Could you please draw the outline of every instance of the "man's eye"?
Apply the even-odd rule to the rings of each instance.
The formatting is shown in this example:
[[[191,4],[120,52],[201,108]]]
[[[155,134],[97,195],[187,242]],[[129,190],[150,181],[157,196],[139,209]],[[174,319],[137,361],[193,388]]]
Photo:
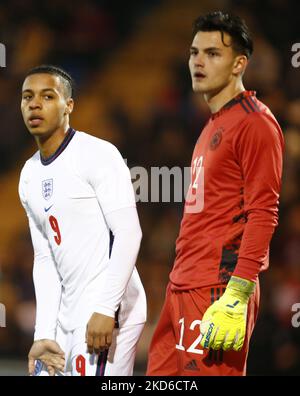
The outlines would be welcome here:
[[[216,56],[219,54],[216,52],[209,52],[209,56],[212,57]]]
[[[27,96],[23,96],[23,100],[28,100],[32,97],[29,95],[25,95]]]
[[[44,97],[46,100],[53,99],[53,96],[51,95],[45,95]]]

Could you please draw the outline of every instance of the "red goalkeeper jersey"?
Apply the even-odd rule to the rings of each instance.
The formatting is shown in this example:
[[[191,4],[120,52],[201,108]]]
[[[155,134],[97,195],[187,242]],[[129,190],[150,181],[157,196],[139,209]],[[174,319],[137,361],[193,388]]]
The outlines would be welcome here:
[[[176,258],[170,277],[172,290],[185,290],[219,284],[226,284],[232,274],[255,281],[259,272],[265,270],[269,264],[269,245],[274,229],[278,223],[278,207],[281,182],[284,143],[281,129],[271,111],[257,99],[254,91],[244,91],[211,116],[196,144],[193,155],[191,167],[191,182],[186,199],[179,235],[176,242]]]

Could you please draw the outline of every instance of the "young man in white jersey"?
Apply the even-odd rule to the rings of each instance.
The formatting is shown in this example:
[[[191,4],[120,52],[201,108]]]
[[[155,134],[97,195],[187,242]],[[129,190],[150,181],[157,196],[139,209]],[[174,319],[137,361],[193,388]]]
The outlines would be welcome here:
[[[28,217],[34,252],[33,275],[37,306],[34,342],[29,353],[29,374],[34,375],[132,375],[136,349],[146,318],[146,300],[144,290],[135,266],[141,239],[141,233],[129,171],[119,152],[112,144],[82,132],[76,131],[69,126],[69,116],[74,107],[72,78],[63,70],[54,66],[44,65],[30,70],[23,83],[21,109],[25,125],[37,143],[38,150],[25,164],[20,175],[19,192],[21,201]],[[110,231],[113,236],[113,245],[111,250]]]

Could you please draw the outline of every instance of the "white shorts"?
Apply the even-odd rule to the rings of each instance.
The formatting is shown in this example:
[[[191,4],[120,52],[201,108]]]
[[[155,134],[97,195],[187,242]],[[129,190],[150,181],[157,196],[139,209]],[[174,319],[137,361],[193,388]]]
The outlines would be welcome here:
[[[98,355],[94,354],[90,355],[87,351],[87,345],[85,342],[85,336],[86,328],[81,327],[69,332],[65,332],[62,328],[58,327],[56,341],[65,353],[65,359],[66,363],[64,372],[57,373],[58,376],[132,376],[137,346],[139,340],[144,327],[144,323],[139,324],[130,325],[119,328],[115,328],[113,334],[112,343],[108,351],[103,352]],[[34,376],[47,376],[49,375],[44,365],[37,361]]]

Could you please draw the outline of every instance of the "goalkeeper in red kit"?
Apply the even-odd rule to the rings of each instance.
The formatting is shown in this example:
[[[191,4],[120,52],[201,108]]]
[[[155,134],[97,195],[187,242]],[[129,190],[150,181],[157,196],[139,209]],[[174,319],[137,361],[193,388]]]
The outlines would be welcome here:
[[[150,346],[147,375],[177,376],[245,375],[249,343],[257,317],[259,302],[259,273],[267,269],[269,262],[269,244],[278,220],[278,204],[281,181],[284,140],[281,129],[271,111],[256,98],[255,92],[245,90],[242,78],[253,50],[253,44],[246,23],[238,17],[218,11],[200,17],[196,20],[190,54],[189,65],[194,93],[202,94],[211,111],[211,116],[201,133],[194,150],[191,166],[191,182],[186,199],[179,236],[176,242],[176,257],[160,318]]]

